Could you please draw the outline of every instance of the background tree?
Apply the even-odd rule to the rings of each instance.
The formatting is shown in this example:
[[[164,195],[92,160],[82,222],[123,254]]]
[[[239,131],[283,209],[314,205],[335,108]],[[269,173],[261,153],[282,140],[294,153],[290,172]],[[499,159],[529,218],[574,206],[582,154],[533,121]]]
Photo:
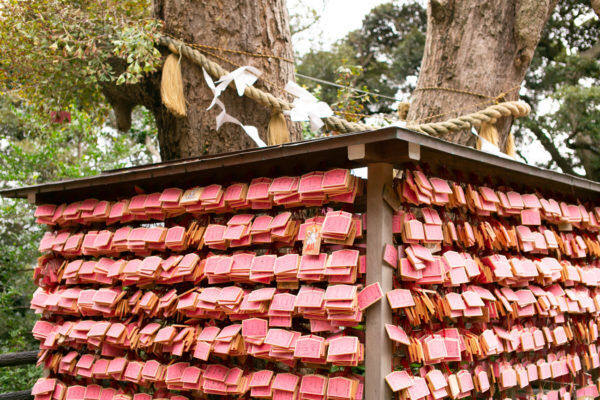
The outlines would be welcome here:
[[[25,2],[17,0],[2,0],[0,10],[0,50],[3,55],[0,65],[0,90],[14,91],[45,109],[51,106],[58,109],[73,103],[81,109],[97,108],[99,115],[106,115],[104,95],[115,112],[118,129],[125,131],[131,126],[131,112],[136,105],[142,105],[152,112],[156,121],[162,159],[182,158],[212,152],[228,151],[252,146],[252,142],[238,126],[226,124],[217,133],[215,118],[219,110],[205,111],[213,96],[203,80],[201,69],[184,59],[181,60],[188,111],[186,118],[176,118],[162,105],[159,92],[161,56],[156,46],[158,35],[165,33],[187,42],[262,54],[273,54],[293,60],[287,10],[284,0],[198,2],[190,0],[175,2],[140,0],[115,1],[105,0],[64,2],[56,0]],[[236,65],[254,65],[266,74],[258,85],[279,96],[285,96],[282,89],[288,80],[293,80],[293,63],[276,58],[252,57],[242,54],[224,54],[212,49],[220,59],[226,58]],[[244,97],[239,99],[233,91],[226,91],[222,98],[229,112],[244,123],[257,126],[264,139],[271,111]],[[289,126],[294,137],[298,139],[299,127]],[[231,70],[236,66],[223,65]]]
[[[548,168],[559,168],[566,173],[583,175],[594,180],[600,180],[600,91],[598,87],[600,83],[600,21],[590,8],[590,2],[583,0],[573,0],[559,3],[547,24],[525,79],[524,99],[533,106],[533,113],[530,118],[517,120],[517,148],[539,141],[547,153],[546,161],[542,165]]]
[[[408,116],[408,121],[417,121],[428,117],[427,123],[443,120],[463,114],[470,106],[474,112],[483,100],[495,97],[506,92],[502,99],[513,100],[518,99],[518,88],[522,82],[531,61],[543,29],[558,0],[498,0],[475,3],[467,0],[432,0],[428,3],[427,16],[427,39],[419,72],[418,89],[413,94]],[[500,148],[504,148],[513,117],[505,117],[495,123],[500,135]],[[467,130],[444,134],[444,139],[464,144],[473,138]],[[475,95],[443,90],[424,90],[427,88],[452,88],[479,94]],[[441,114],[438,118],[431,117]]]
[[[518,154],[529,162],[549,168],[557,168],[567,173],[584,175],[590,179],[600,180],[599,161],[600,141],[599,132],[600,109],[598,102],[600,39],[600,21],[594,13],[589,0],[571,0],[558,3],[545,27],[524,80],[521,97],[532,106],[533,112],[528,118],[518,119],[514,128]],[[418,3],[394,2],[376,7],[365,18],[361,28],[349,34],[333,46],[331,51],[312,51],[299,59],[298,72],[324,80],[335,81],[340,77],[339,65],[360,66],[363,74],[354,80],[357,87],[407,100],[414,89],[425,45],[426,9]],[[364,101],[364,113],[393,112],[397,103],[387,98],[372,96]],[[300,77],[299,81],[318,92],[323,99],[332,104],[338,101],[338,89]],[[387,81],[388,91],[384,88],[378,91],[376,86],[365,85],[367,81]],[[478,103],[487,99],[457,94],[456,97]],[[363,44],[353,48],[369,49],[370,54],[351,50],[350,41]],[[532,148],[531,144],[540,149],[539,153],[526,156],[528,152],[518,150]],[[389,46],[373,46],[374,39],[384,39]],[[466,108],[467,113],[483,106]],[[382,69],[377,60],[386,60]],[[381,18],[382,9],[384,14],[395,18]],[[490,62],[482,57],[480,63]],[[448,110],[464,107],[454,106]],[[431,95],[441,93],[430,91]],[[366,64],[360,60],[370,60]]]
[[[299,74],[313,77],[332,82],[339,80],[344,70],[356,66],[362,71],[354,75],[353,79],[342,79],[344,84],[359,88],[366,88],[370,91],[387,97],[372,96],[368,99],[364,97],[360,98],[361,103],[366,106],[365,114],[394,112],[394,97],[407,98],[414,88],[416,81],[416,74],[422,57],[426,28],[426,10],[417,2],[404,2],[400,5],[391,2],[377,6],[365,17],[361,28],[351,32],[343,39],[336,43],[330,51],[324,50],[310,51],[299,60],[297,70]],[[298,81],[314,91],[319,86],[319,96],[330,105],[338,102],[338,87],[323,85],[300,76]]]

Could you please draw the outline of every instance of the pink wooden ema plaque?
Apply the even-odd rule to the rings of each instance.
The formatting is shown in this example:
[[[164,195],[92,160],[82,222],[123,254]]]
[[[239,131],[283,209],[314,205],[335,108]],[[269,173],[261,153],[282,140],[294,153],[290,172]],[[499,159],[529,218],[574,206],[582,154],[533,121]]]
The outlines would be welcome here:
[[[416,306],[410,290],[406,289],[395,289],[390,291],[386,294],[391,308],[394,309],[409,307]]]
[[[396,392],[400,390],[405,389],[411,386],[412,384],[411,378],[409,374],[405,371],[393,371],[384,378],[388,384],[393,392]]]
[[[378,301],[383,297],[383,293],[379,282],[377,282],[367,286],[362,290],[358,294],[358,305],[361,312],[371,305]]]

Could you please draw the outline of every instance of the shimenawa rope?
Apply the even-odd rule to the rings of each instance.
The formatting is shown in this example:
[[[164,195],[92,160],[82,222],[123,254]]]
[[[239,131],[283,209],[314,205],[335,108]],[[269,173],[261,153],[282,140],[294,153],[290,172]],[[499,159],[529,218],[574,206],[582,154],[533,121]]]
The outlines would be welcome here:
[[[176,54],[181,54],[196,64],[205,68],[208,73],[217,79],[229,73],[218,64],[209,60],[197,50],[193,49],[179,41],[168,37],[160,37],[160,43],[168,47],[170,51]],[[263,91],[252,86],[248,86],[245,90],[244,94],[263,105],[280,112],[292,109],[292,104],[286,101],[277,98],[271,94]],[[328,117],[323,119],[328,128],[337,131],[347,133],[374,129],[374,128],[364,124],[350,122],[336,117]]]
[[[472,125],[479,127],[483,122],[494,123],[499,117],[508,116],[521,117],[527,115],[530,111],[529,105],[522,101],[510,101],[492,105],[479,111],[445,121],[407,126],[407,128],[435,136],[453,131],[467,129]],[[210,75],[217,79],[229,73],[217,63],[210,60],[199,51],[180,41],[167,36],[161,36],[159,40],[160,44],[169,48],[172,53],[184,56],[197,65],[205,68]],[[292,104],[254,87],[250,86],[245,89],[244,94],[261,104],[271,108],[277,112],[292,110]],[[332,116],[323,119],[327,128],[343,133],[355,132],[376,129],[378,128],[364,124],[352,122]]]

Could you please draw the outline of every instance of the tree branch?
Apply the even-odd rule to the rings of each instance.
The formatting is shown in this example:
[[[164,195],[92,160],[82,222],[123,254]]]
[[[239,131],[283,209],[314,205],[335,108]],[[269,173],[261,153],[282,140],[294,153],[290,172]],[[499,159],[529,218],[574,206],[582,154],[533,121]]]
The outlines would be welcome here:
[[[600,57],[600,40],[598,40],[593,46],[588,49],[580,53],[580,56],[584,58],[591,59],[595,59],[599,57]]]
[[[37,360],[38,350],[34,350],[30,351],[0,354],[0,366],[14,366],[30,364],[35,364]]]
[[[567,143],[567,147],[568,147],[574,150],[587,150],[591,151],[596,154],[600,154],[600,148],[599,148],[588,143],[586,143],[579,141],[580,142],[572,143]]]
[[[538,44],[544,27],[556,5],[559,0],[551,0],[548,5],[541,6],[539,1],[535,0],[517,0],[516,4],[514,26],[514,36],[517,46],[517,56],[515,60],[515,66],[520,67],[527,68],[532,60],[535,50]]]
[[[566,138],[565,142],[568,143],[576,137],[580,132],[578,130],[574,129],[570,135]]]
[[[142,105],[154,113],[157,108],[161,107],[160,86],[160,77],[161,71],[156,71],[145,78],[137,84],[127,84],[117,85],[115,81],[101,83],[101,91],[113,109],[116,119],[117,128],[121,131],[128,131],[131,126],[131,113],[136,105]],[[120,73],[125,70],[126,66],[125,61],[116,57],[112,57],[109,61],[114,71]]]
[[[553,160],[563,172],[569,174],[573,175],[577,175],[568,160],[564,158],[554,144],[550,139],[540,127],[536,125],[531,125],[533,126],[528,127],[542,144],[545,149],[551,156]]]
[[[600,18],[600,0],[591,0],[591,6],[594,11],[599,18]]]
[[[517,155],[527,164],[529,164],[528,160],[527,159],[520,150],[516,150]]]
[[[156,147],[152,142],[152,140],[151,136],[147,134],[145,138],[145,145],[147,149],[150,153],[152,157],[152,161],[155,162],[159,162],[161,161],[161,157],[160,153]]]

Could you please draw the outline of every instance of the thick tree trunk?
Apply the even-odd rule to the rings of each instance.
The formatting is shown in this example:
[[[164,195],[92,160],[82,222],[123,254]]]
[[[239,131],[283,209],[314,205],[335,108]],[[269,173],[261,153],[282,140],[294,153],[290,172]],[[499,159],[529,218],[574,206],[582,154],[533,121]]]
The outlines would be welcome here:
[[[156,18],[164,21],[164,32],[184,42],[261,54],[270,54],[293,60],[288,16],[285,0],[212,0],[208,1],[186,0],[155,0],[153,5]],[[103,90],[117,115],[117,120],[125,123],[119,128],[127,128],[127,116],[133,104],[142,104],[153,112],[157,124],[161,158],[167,160],[255,147],[254,143],[238,125],[227,123],[216,131],[216,117],[221,110],[217,106],[205,111],[214,96],[205,82],[201,68],[182,57],[181,66],[187,110],[187,117],[176,118],[160,103],[160,74],[154,74],[141,84],[129,87],[107,86]],[[252,65],[264,73],[254,85],[277,96],[291,100],[282,89],[289,80],[294,80],[294,65],[290,62],[275,58],[264,58],[247,55],[208,50],[238,65]],[[234,89],[228,88],[220,97],[228,113],[246,125],[256,126],[262,139],[267,142],[267,133],[271,110],[260,105],[245,96],[239,97]],[[301,139],[300,125],[292,123],[287,119],[292,141]],[[209,55],[210,59],[217,62],[230,71],[238,67]]]
[[[558,0],[430,0],[428,7],[428,18],[427,37],[417,87],[451,88],[481,94],[492,98],[520,84],[529,65],[543,28]],[[407,121],[430,122],[441,121],[481,109],[488,105],[480,104],[488,99],[477,95],[438,90],[418,90],[414,91]],[[513,118],[502,118],[496,123],[500,136],[500,144],[503,149]],[[468,131],[447,133],[443,139],[463,144],[471,143],[472,137]],[[507,100],[517,100],[519,91],[512,91],[503,98]],[[439,114],[444,114],[434,118],[428,118]]]

